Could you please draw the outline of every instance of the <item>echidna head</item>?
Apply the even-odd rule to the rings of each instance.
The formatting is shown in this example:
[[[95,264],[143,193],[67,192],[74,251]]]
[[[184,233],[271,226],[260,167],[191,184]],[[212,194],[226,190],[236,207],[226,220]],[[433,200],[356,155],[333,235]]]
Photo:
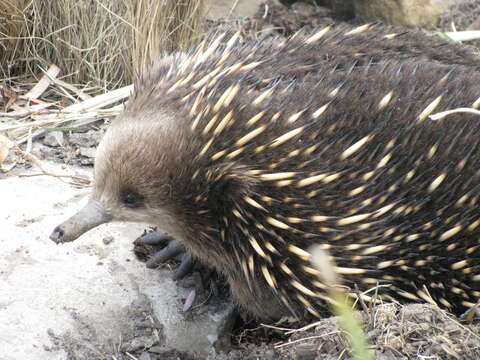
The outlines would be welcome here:
[[[188,142],[182,132],[167,114],[143,112],[133,117],[126,113],[111,125],[98,147],[95,163],[95,181],[90,200],[84,209],[56,228],[51,237],[55,242],[65,242],[72,241],[88,230],[100,224],[113,220],[143,222],[158,226],[163,230],[175,236],[182,236],[182,227],[175,213],[176,209],[175,202],[180,200],[175,197],[179,187],[179,179],[188,172],[184,155],[193,144]]]
[[[95,183],[91,198],[101,203],[112,217],[117,220],[153,223],[159,219],[164,219],[168,224],[173,212],[171,205],[173,198],[171,183],[181,169],[179,162],[181,149],[186,146],[180,132],[175,131],[173,122],[165,121],[145,121],[129,118],[120,120],[108,130],[97,151],[95,167]]]

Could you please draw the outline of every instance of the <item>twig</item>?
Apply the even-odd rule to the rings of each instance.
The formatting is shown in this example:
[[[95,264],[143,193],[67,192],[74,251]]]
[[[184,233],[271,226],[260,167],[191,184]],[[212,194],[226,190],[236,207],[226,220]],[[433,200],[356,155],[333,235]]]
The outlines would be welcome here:
[[[52,64],[35,86],[26,94],[22,97],[30,100],[37,99],[43,94],[52,83],[52,79],[56,78],[56,76],[60,73],[61,69],[56,65]]]
[[[339,331],[333,331],[325,334],[312,336],[299,339],[278,345],[275,346],[275,348],[280,348],[309,340],[323,338],[327,336],[329,336],[338,334],[342,333]]]
[[[54,78],[56,79],[52,79],[55,84],[73,92],[76,95],[82,100],[85,101],[93,97],[88,94],[87,94],[79,89],[73,85],[65,82],[59,79]]]
[[[28,109],[24,109],[12,112],[0,112],[0,120],[1,118],[14,119],[18,119],[26,117],[33,113],[46,109],[51,106],[55,105],[55,103],[45,103],[43,104],[38,104],[30,106]],[[2,131],[1,128],[0,131]]]
[[[80,103],[69,106],[63,109],[63,112],[70,113],[93,110],[99,107],[103,107],[114,103],[129,97],[133,90],[133,85],[129,85],[97,96],[84,101]]]
[[[65,183],[78,187],[88,187],[90,183],[90,180],[86,178],[78,176],[65,175],[61,175],[55,174],[46,170],[39,159],[33,155],[19,149],[15,149],[11,151],[17,153],[30,160],[33,164],[39,168],[42,173],[41,174],[21,175],[21,177],[38,176],[43,175],[55,177]],[[82,181],[84,183],[76,182],[72,182],[64,181],[63,178],[70,178],[76,180]]]
[[[429,116],[430,119],[436,121],[436,120],[440,120],[452,114],[457,113],[471,113],[476,115],[480,115],[480,110],[479,110],[472,108],[456,108],[458,109],[454,109],[441,112],[434,114]]]

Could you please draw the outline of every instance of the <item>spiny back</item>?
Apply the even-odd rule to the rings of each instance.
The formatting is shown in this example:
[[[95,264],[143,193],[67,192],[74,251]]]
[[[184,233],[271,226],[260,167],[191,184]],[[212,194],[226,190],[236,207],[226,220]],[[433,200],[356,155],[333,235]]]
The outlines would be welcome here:
[[[458,59],[448,51],[434,61],[398,62],[371,52],[349,58],[344,43],[357,33],[328,36],[328,31],[284,41],[273,41],[262,44],[239,44],[235,35],[224,45],[220,39],[187,55],[164,62],[156,72],[141,80],[126,113],[134,113],[146,108],[167,108],[174,113],[180,129],[191,136],[191,172],[172,180],[172,193],[177,194],[178,211],[198,215],[191,218],[192,228],[208,220],[205,230],[185,240],[196,256],[215,265],[211,255],[220,252],[233,263],[220,269],[243,288],[234,290],[244,304],[260,315],[266,311],[261,292],[268,291],[294,312],[303,308],[317,315],[325,288],[309,262],[308,247],[319,243],[335,257],[337,270],[351,287],[355,282],[363,291],[379,282],[388,286],[382,290],[382,297],[435,302],[452,309],[471,306],[480,296],[480,267],[478,198],[480,194],[480,122],[478,116],[461,112],[435,122],[428,117],[433,113],[460,107],[480,107],[480,73],[473,69],[474,56]],[[223,177],[236,177],[242,190],[233,194],[209,192],[213,182]],[[411,50],[389,46],[398,40],[373,32],[369,41],[382,43],[400,57]],[[216,244],[210,253],[205,244]],[[353,41],[359,52],[363,44]]]

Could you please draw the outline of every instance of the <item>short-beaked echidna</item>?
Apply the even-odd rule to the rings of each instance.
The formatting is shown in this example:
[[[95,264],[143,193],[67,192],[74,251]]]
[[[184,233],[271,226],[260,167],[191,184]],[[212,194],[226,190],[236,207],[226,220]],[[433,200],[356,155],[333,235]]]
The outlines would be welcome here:
[[[471,52],[460,58],[446,48],[427,61],[402,45],[385,56],[367,51],[373,42],[393,50],[395,37],[369,33],[367,27],[346,32],[325,30],[287,40],[271,40],[260,43],[241,44],[237,34],[225,42],[218,39],[187,54],[171,57],[135,84],[135,93],[124,112],[109,128],[97,151],[94,192],[85,208],[54,230],[51,238],[57,242],[72,241],[92,227],[113,219],[151,223],[182,241],[195,257],[226,275],[236,301],[260,318],[277,318],[288,313],[301,317],[307,311],[317,316],[324,303],[325,286],[310,263],[309,246],[319,244],[334,257],[338,274],[343,277],[346,285],[366,290],[379,283],[381,298],[434,302],[454,311],[472,306],[480,297],[480,214],[478,207],[480,192],[480,117],[469,112],[455,113],[436,121],[429,118],[432,113],[460,107],[480,107],[480,73],[472,68],[478,59]],[[341,43],[351,41],[357,47],[350,57]],[[350,39],[369,39],[370,45]]]

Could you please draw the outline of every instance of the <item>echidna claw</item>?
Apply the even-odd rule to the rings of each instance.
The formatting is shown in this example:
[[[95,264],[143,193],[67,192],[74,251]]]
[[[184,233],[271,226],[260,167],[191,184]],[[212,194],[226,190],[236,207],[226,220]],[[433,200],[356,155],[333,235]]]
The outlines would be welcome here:
[[[196,263],[195,259],[192,256],[189,252],[185,252],[182,256],[180,265],[176,268],[173,277],[174,280],[180,280],[184,278],[186,276],[192,273],[195,267]]]
[[[144,235],[141,237],[141,241],[146,245],[159,246],[167,246],[170,242],[174,240],[172,237],[165,233],[158,231],[154,231]]]
[[[174,280],[179,280],[192,273],[196,262],[189,252],[187,252],[185,246],[170,236],[162,232],[154,231],[141,237],[140,240],[143,244],[161,248],[147,260],[146,264],[147,268],[156,268],[168,261],[176,259],[181,254],[180,265],[175,270],[173,277]]]

